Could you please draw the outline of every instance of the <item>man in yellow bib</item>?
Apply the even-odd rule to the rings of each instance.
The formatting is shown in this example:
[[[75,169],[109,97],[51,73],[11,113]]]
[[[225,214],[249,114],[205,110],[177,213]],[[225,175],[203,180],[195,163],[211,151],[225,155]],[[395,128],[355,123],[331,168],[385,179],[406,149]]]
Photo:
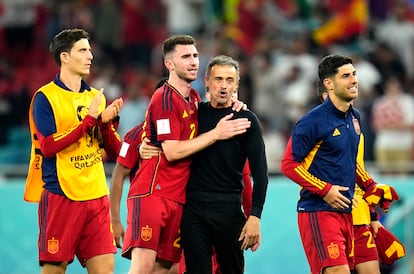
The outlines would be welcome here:
[[[98,90],[87,85],[83,78],[89,74],[93,57],[88,33],[81,29],[67,29],[56,35],[51,42],[49,49],[60,69],[55,79],[37,90],[32,98],[29,114],[29,119],[32,143],[31,157],[24,196],[25,201],[39,202],[39,236],[38,241],[39,263],[42,267],[42,273],[65,273],[67,267],[74,259],[75,254],[82,265],[87,268],[88,273],[113,273],[116,249],[110,221],[108,192],[103,163],[103,149],[109,157],[116,159],[122,141],[116,131],[118,113],[123,103],[121,97],[105,108],[106,100],[103,94],[103,89]]]

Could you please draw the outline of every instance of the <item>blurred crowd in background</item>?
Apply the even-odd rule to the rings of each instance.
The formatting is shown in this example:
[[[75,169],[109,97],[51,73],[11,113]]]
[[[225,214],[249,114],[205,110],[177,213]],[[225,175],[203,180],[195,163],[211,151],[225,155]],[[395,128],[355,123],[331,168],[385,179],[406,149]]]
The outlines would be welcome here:
[[[359,81],[359,98],[353,103],[361,111],[363,131],[365,135],[365,161],[374,162],[382,174],[410,174],[414,169],[411,164],[414,154],[414,0],[408,0],[168,0],[79,0],[75,1],[31,0],[1,0],[0,8],[0,163],[28,163],[31,139],[27,135],[29,102],[33,93],[41,86],[53,80],[58,70],[48,52],[48,43],[54,35],[66,28],[81,27],[91,33],[94,58],[91,76],[85,81],[97,88],[103,87],[109,101],[122,96],[125,103],[120,115],[120,135],[144,119],[145,110],[157,81],[166,74],[162,60],[161,44],[170,34],[181,33],[190,34],[197,39],[200,56],[199,78],[192,85],[204,96],[204,69],[211,56],[226,53],[240,62],[241,74],[239,96],[259,117],[262,122],[270,173],[279,172],[280,160],[293,125],[306,112],[321,101],[317,96],[317,67],[320,59],[327,54],[340,54],[352,57]]]

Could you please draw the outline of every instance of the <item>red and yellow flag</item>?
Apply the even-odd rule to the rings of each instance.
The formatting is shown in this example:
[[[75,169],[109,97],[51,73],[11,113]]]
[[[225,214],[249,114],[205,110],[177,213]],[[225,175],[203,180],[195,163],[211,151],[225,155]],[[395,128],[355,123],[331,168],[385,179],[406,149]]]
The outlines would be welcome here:
[[[328,46],[333,43],[339,41],[344,40],[351,37],[362,33],[366,31],[368,20],[368,9],[367,4],[365,0],[352,0],[345,8],[335,15],[323,25],[317,29],[313,33],[313,37],[316,42],[324,46]]]

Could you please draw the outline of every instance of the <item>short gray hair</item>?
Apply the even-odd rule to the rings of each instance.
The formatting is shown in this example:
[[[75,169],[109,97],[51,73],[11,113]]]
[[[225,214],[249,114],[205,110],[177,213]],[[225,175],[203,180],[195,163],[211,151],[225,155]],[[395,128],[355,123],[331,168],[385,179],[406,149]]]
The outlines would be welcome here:
[[[209,78],[211,71],[213,66],[217,65],[224,66],[230,66],[235,68],[237,72],[238,78],[237,80],[240,80],[240,74],[239,63],[235,60],[229,56],[225,55],[217,55],[219,56],[212,57],[209,62],[206,69],[205,76],[207,78]]]

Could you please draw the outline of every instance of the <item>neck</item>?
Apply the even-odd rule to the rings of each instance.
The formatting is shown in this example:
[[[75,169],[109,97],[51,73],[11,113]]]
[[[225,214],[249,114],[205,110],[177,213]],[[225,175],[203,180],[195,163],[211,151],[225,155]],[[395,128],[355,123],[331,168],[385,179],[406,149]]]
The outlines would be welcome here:
[[[231,102],[227,102],[223,104],[224,103],[220,103],[212,100],[210,103],[211,106],[215,108],[227,108],[231,107],[232,103]]]
[[[187,97],[190,95],[191,87],[192,89],[191,83],[181,79],[175,78],[170,77],[168,80],[168,83],[174,87],[183,97]]]
[[[68,87],[71,91],[78,92],[80,91],[82,77],[80,75],[69,73],[68,71],[62,70],[60,72],[60,80],[64,83],[66,87]]]
[[[348,111],[352,101],[346,101],[338,97],[334,96],[330,96],[329,98],[334,106],[339,110],[343,112],[347,112]]]

